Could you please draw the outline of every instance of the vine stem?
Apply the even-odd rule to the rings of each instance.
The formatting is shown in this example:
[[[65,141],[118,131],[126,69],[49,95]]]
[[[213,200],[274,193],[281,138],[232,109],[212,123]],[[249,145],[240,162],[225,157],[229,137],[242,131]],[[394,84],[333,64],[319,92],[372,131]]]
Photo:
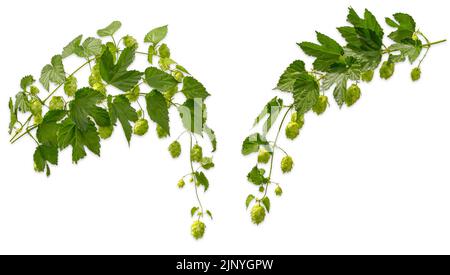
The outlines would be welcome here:
[[[291,105],[285,113],[280,123],[275,139],[273,143],[273,147],[274,149],[278,148],[277,144],[283,125],[287,117],[287,116],[292,109],[293,107],[293,105]],[[271,177],[272,175],[274,158],[275,154],[275,150],[273,150],[271,159],[269,173],[268,178],[269,182],[265,184],[265,191],[263,196],[259,201],[263,200],[267,195],[268,190],[268,186],[271,181]]]
[[[197,178],[195,176],[195,172],[194,170],[192,157],[190,154],[190,166],[193,177],[195,178],[194,185],[196,197],[199,204],[202,215],[204,214],[203,208],[198,192],[197,182]],[[190,134],[190,151],[192,151],[193,147],[193,141],[192,134]]]

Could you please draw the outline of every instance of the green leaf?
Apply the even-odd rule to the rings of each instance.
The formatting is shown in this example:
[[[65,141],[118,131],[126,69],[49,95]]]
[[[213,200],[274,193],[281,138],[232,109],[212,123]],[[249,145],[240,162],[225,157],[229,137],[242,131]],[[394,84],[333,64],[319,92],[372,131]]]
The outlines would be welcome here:
[[[16,94],[15,105],[15,107],[14,105],[15,112],[19,111],[23,113],[30,111],[30,104],[29,99],[25,92],[20,92]]]
[[[298,76],[302,73],[306,71],[305,68],[305,64],[304,62],[300,60],[296,60],[288,66],[288,67],[281,76],[279,80],[277,85],[277,89],[283,91],[288,92],[292,92],[293,88],[293,86]]]
[[[399,51],[400,53],[400,57],[401,59],[408,58],[411,64],[415,62],[420,55],[423,48],[421,43],[422,42],[418,41],[414,44],[406,44],[398,43],[391,45],[388,49],[391,51]]]
[[[70,145],[72,146],[72,159],[75,164],[80,160],[86,156],[86,152],[85,147],[87,147],[90,151],[99,156],[100,154],[100,139],[95,126],[94,122],[89,119],[86,129],[83,131],[79,129],[75,123],[71,118],[67,118],[62,122],[58,132],[58,145],[62,150]]]
[[[195,217],[194,216],[197,212],[199,209],[198,207],[193,207],[191,210],[191,217]]]
[[[121,25],[122,25],[120,21],[114,21],[106,27],[97,31],[98,36],[103,37],[107,36],[111,36],[115,34],[116,31],[120,29]]]
[[[63,48],[62,57],[63,58],[65,58],[71,55],[80,51],[80,46],[82,39],[83,35],[79,35],[71,41],[68,45]]]
[[[256,185],[260,185],[264,184],[268,182],[268,179],[264,177],[264,170],[262,169],[260,169],[256,166],[252,168],[252,170],[248,173],[247,177],[248,181]]]
[[[61,84],[66,80],[64,68],[62,61],[62,56],[60,55],[55,55],[51,60],[51,64],[47,64],[42,70],[40,79],[39,79],[41,83],[47,91],[49,90],[49,86],[50,82],[57,84]]]
[[[270,200],[267,196],[263,198],[262,201],[262,202],[265,207],[266,208],[267,212],[270,212],[270,207],[271,205]]]
[[[311,56],[316,57],[316,59],[313,64],[315,69],[321,71],[332,71],[336,67],[341,66],[341,61],[340,57],[344,54],[344,50],[336,41],[325,35],[318,32],[316,32],[317,36],[317,40],[319,41],[320,45],[315,43],[307,42],[303,42],[298,44],[305,53],[306,54]]]
[[[255,120],[253,127],[254,126],[255,126],[262,120],[267,116],[267,119],[263,127],[263,134],[267,134],[268,132],[279,115],[283,107],[283,101],[281,98],[275,97],[267,103],[261,112]]]
[[[162,128],[166,133],[170,135],[169,118],[169,114],[166,100],[164,96],[157,90],[153,90],[145,96],[146,101],[147,105],[147,110],[150,118]]]
[[[58,164],[58,149],[56,146],[44,145],[39,145],[36,149],[34,154],[33,157],[35,166],[35,170],[39,172],[44,172],[49,163],[56,165]]]
[[[20,86],[24,92],[27,88],[27,87],[31,86],[35,81],[33,77],[34,76],[29,75],[27,76],[26,76],[21,79]]]
[[[144,42],[149,43],[157,44],[165,38],[167,34],[168,30],[167,25],[164,26],[160,27],[159,27],[152,30],[148,33],[146,35],[144,39]]]
[[[217,141],[216,136],[214,131],[206,125],[204,125],[204,129],[203,130],[207,135],[211,143],[212,147],[212,152],[215,152],[217,148]]]
[[[10,111],[10,115],[9,132],[7,133],[11,134],[18,120],[17,116],[17,112],[15,108],[13,103],[12,98],[10,98],[8,106]]]
[[[90,58],[88,57],[100,55],[102,52],[102,41],[99,39],[91,37],[88,37],[83,43],[81,47],[82,51],[82,56],[80,57]]]
[[[182,66],[178,64],[176,65],[176,69],[181,70],[179,71],[183,72],[187,74],[191,74],[186,70],[188,69],[186,69]]]
[[[53,110],[48,112],[47,112],[43,119],[43,121],[38,127],[36,134],[38,141],[42,144],[53,146],[57,146],[58,144],[57,134],[61,125],[58,122],[62,120],[67,114],[67,112],[63,110]]]
[[[255,196],[253,195],[248,195],[247,199],[246,200],[246,208],[248,209],[249,206],[252,201],[255,200]]]
[[[244,140],[241,151],[243,155],[248,155],[252,153],[255,153],[259,151],[260,146],[268,147],[269,143],[267,141],[264,136],[263,136],[258,133],[256,133],[249,136]]]
[[[209,186],[209,182],[204,173],[202,172],[195,172],[195,176],[197,183],[203,186],[205,193],[208,190]]]
[[[188,99],[180,106],[178,108],[183,125],[188,131],[201,135],[203,131],[204,127],[205,118],[204,114],[205,112],[203,103],[201,99]]]
[[[132,132],[132,128],[130,122],[135,122],[139,119],[135,109],[131,106],[129,101],[124,94],[113,98],[110,95],[108,98],[108,106],[112,125],[115,125],[118,119],[121,124],[127,140],[129,144],[130,143]]]
[[[384,34],[382,29],[375,17],[371,12],[366,9],[364,14],[364,18],[359,17],[359,16],[353,8],[350,8],[348,16],[346,20],[354,26],[352,27],[342,27],[338,29],[341,34],[347,42],[347,47],[357,51],[375,51],[381,54],[382,42]]]
[[[164,92],[177,86],[178,84],[177,80],[171,75],[165,72],[154,67],[150,67],[146,69],[145,74],[145,80],[148,85],[153,88],[156,89],[161,92]]]
[[[321,87],[325,90],[329,90],[327,89],[331,88],[334,84],[335,88],[333,94],[335,100],[339,107],[342,107],[344,103],[345,97],[345,93],[347,89],[348,76],[346,74],[336,73],[329,73],[324,77],[323,82],[323,87]]]
[[[103,80],[107,83],[125,92],[130,90],[135,87],[141,78],[142,74],[141,72],[133,70],[128,72],[127,69],[131,64],[134,60],[135,56],[135,49],[131,48],[125,48],[122,52],[116,64],[114,64],[114,59],[110,51],[107,50],[102,54],[100,62],[100,73]]]
[[[213,217],[213,216],[211,212],[212,211],[206,210],[206,214],[211,218],[212,221]]]
[[[314,77],[306,73],[302,73],[297,80],[294,85],[293,98],[294,96],[294,105],[297,112],[300,115],[304,114],[310,110],[316,103],[320,94],[319,85]]]
[[[190,99],[199,98],[204,99],[210,95],[206,90],[204,86],[198,81],[192,77],[188,76],[183,79],[183,87],[181,91],[186,97]]]
[[[75,97],[69,104],[70,112],[70,117],[81,130],[85,130],[88,126],[89,122],[89,117],[92,117],[99,126],[104,127],[110,126],[111,122],[108,113],[105,109],[96,106],[99,102],[105,99],[105,96],[100,92],[90,88],[82,88],[76,92]]]
[[[393,15],[395,21],[389,18],[386,18],[386,22],[392,27],[397,29],[396,31],[392,32],[388,35],[389,38],[398,43],[414,44],[415,41],[412,38],[416,30],[416,24],[414,20],[410,15],[402,13],[397,13]]]

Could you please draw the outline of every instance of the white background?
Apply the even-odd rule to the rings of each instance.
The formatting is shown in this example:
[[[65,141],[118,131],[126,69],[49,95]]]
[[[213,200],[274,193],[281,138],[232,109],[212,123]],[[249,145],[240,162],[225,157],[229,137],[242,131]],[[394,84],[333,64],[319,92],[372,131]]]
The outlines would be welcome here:
[[[68,1],[3,1],[0,5],[1,53],[0,188],[0,253],[40,253],[238,254],[421,253],[450,253],[450,177],[448,171],[450,151],[449,100],[448,77],[449,43],[433,48],[423,66],[423,78],[417,84],[409,80],[410,64],[400,65],[391,81],[380,81],[378,75],[370,85],[362,84],[363,96],[353,108],[339,110],[335,104],[322,116],[308,115],[300,138],[294,142],[283,141],[282,145],[293,155],[296,164],[293,174],[282,176],[276,164],[275,180],[282,182],[285,193],[282,198],[272,198],[272,212],[259,228],[251,223],[244,206],[246,195],[257,190],[246,181],[246,175],[255,162],[254,158],[240,156],[241,141],[250,133],[253,120],[265,103],[277,94],[272,89],[286,66],[295,59],[306,59],[295,43],[306,40],[314,41],[315,29],[341,40],[335,28],[345,24],[348,5],[361,12],[367,6],[387,29],[383,18],[399,11],[412,13],[421,30],[433,40],[448,38],[449,16],[445,1],[291,1]],[[33,172],[32,154],[35,144],[27,138],[12,146],[8,142],[7,127],[9,118],[6,101],[18,91],[20,78],[31,73],[38,77],[42,66],[78,34],[92,35],[113,20],[122,20],[121,35],[132,34],[141,40],[148,30],[164,24],[169,24],[168,42],[174,58],[204,84],[212,95],[208,100],[210,126],[215,128],[220,147],[215,155],[216,168],[207,173],[211,183],[210,190],[202,196],[205,205],[214,212],[214,222],[208,222],[204,240],[196,241],[190,237],[190,209],[195,203],[193,189],[177,190],[176,184],[180,176],[188,172],[187,154],[173,162],[166,150],[170,140],[158,140],[154,132],[143,138],[134,138],[129,149],[120,130],[111,139],[102,143],[102,158],[90,155],[77,165],[71,165],[69,149],[60,156],[60,166],[53,168],[52,178]],[[72,69],[80,61],[72,60]]]

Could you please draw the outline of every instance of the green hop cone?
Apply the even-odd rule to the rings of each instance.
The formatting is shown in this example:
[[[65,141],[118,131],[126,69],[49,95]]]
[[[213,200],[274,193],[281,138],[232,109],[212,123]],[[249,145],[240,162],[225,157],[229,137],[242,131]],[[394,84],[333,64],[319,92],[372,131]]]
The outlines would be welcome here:
[[[181,152],[181,145],[178,141],[174,141],[169,145],[168,149],[172,158],[178,158],[180,156]]]
[[[347,106],[349,107],[355,104],[359,99],[361,95],[361,91],[358,85],[354,84],[350,86],[346,92],[345,95],[344,99]]]
[[[135,86],[132,90],[128,91],[126,94],[127,99],[131,102],[135,102],[139,99],[140,93],[140,88],[139,86]]]
[[[72,97],[74,96],[77,90],[77,79],[73,76],[71,76],[67,78],[64,84],[64,91],[67,96]]]
[[[270,152],[269,152],[263,148],[259,150],[258,159],[258,163],[262,163],[267,164],[269,161],[271,156]]]
[[[316,103],[312,108],[313,112],[314,112],[318,115],[319,115],[323,114],[326,110],[328,105],[328,97],[323,95],[321,95]]]
[[[389,61],[385,61],[382,65],[380,69],[380,76],[382,79],[386,79],[386,80],[390,78],[394,74],[395,68],[395,63]]]
[[[421,69],[418,67],[414,68],[411,72],[411,79],[414,81],[418,81],[420,79],[421,75]]]
[[[34,123],[37,125],[41,124],[43,121],[42,113],[41,115],[40,113],[35,115],[34,116]]]
[[[156,130],[158,138],[162,139],[163,138],[168,137],[168,134],[161,126],[157,125]]]
[[[95,84],[91,87],[95,90],[103,94],[104,95],[106,95],[106,88],[104,84],[100,82],[96,82],[98,83],[93,83]]]
[[[112,134],[114,129],[113,126],[108,126],[106,127],[99,127],[98,131],[100,138],[104,139],[108,139]]]
[[[191,233],[193,237],[197,240],[202,238],[204,235],[206,227],[204,223],[199,220],[198,220],[194,222],[191,227]]]
[[[141,136],[145,135],[148,131],[149,127],[148,121],[145,119],[140,119],[135,123],[134,128],[134,130],[133,131],[135,135]]]
[[[124,37],[123,38],[123,42],[125,46],[125,47],[130,48],[136,49],[138,48],[138,44],[137,40],[133,37],[129,35],[128,35]]]
[[[201,162],[202,158],[203,158],[203,154],[202,147],[197,144],[193,146],[191,150],[191,160],[195,162]]]
[[[283,192],[281,187],[279,186],[277,186],[275,190],[275,195],[277,196],[281,196]]]
[[[293,160],[290,156],[286,156],[282,159],[281,164],[281,169],[283,173],[286,173],[291,172],[294,162],[293,164]]]
[[[180,179],[177,184],[177,186],[180,190],[181,189],[185,186],[185,181],[182,179]]]
[[[300,126],[297,122],[291,122],[293,121],[289,122],[287,126],[286,127],[285,131],[286,137],[292,140],[299,136]]]
[[[159,48],[159,54],[161,58],[169,58],[170,56],[170,50],[166,44],[162,44]]]
[[[65,103],[63,98],[59,96],[53,96],[49,104],[49,109],[52,110],[64,110],[65,106]]]
[[[293,112],[291,115],[291,122],[296,122],[299,126],[300,130],[304,125],[304,115],[298,115],[298,113],[297,112]]]
[[[374,76],[374,71],[372,70],[368,70],[370,71],[363,72],[361,76],[361,79],[365,82],[370,82],[372,81]]]
[[[259,204],[257,204],[252,208],[251,213],[251,219],[253,223],[257,225],[261,224],[264,220],[266,215],[266,212],[264,208]]]
[[[40,93],[39,87],[38,89],[37,87],[33,85],[33,86],[30,87],[30,92],[32,95],[36,95]]]
[[[177,70],[173,72],[173,76],[178,82],[182,82],[184,77],[184,74],[180,71]]]
[[[262,186],[259,187],[259,192],[263,193],[265,190],[266,189]]]
[[[36,116],[42,115],[42,103],[37,99],[33,99],[30,103],[30,110],[33,115]]]

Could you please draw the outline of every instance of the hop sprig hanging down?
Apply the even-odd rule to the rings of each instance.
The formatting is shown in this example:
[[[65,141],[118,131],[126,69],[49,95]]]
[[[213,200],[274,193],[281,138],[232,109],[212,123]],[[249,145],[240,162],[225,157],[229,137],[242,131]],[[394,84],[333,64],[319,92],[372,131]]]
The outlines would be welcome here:
[[[148,51],[139,52],[139,41],[129,34],[116,41],[115,35],[121,27],[120,21],[115,21],[106,27],[97,31],[98,38],[90,37],[83,40],[82,35],[76,37],[42,69],[39,82],[48,93],[44,95],[38,87],[34,77],[30,75],[23,77],[20,83],[21,91],[9,100],[10,118],[9,132],[12,136],[10,142],[15,143],[26,135],[36,142],[37,146],[33,156],[35,171],[50,174],[52,165],[58,165],[58,153],[68,147],[72,147],[72,160],[75,164],[87,156],[88,151],[100,156],[101,139],[108,139],[119,124],[123,130],[126,140],[130,144],[133,135],[142,137],[148,133],[152,122],[156,125],[157,136],[161,138],[168,137],[174,131],[170,126],[169,111],[173,108],[178,112],[185,129],[178,139],[169,146],[170,155],[176,159],[183,152],[179,140],[183,135],[189,136],[189,150],[194,153],[189,159],[191,170],[177,185],[183,189],[185,177],[191,177],[198,204],[192,214],[196,218],[191,228],[193,237],[197,239],[202,238],[206,227],[202,220],[204,216],[212,216],[211,212],[203,208],[199,195],[199,187],[203,186],[205,191],[209,188],[209,183],[204,171],[212,168],[214,164],[211,157],[204,157],[199,142],[203,141],[203,134],[210,139],[213,153],[216,149],[216,138],[213,131],[206,125],[206,108],[205,99],[210,95],[202,84],[193,77],[187,70],[172,59],[170,49],[163,41],[169,30],[166,25],[152,30],[145,36],[143,43],[148,44]],[[71,56],[76,56],[85,61],[71,73],[67,73],[64,60]],[[137,54],[147,58],[150,66],[143,71],[130,69]],[[77,79],[77,74],[84,69],[90,69],[90,75],[86,87],[78,88],[84,83]],[[196,139],[196,145],[192,145],[192,139]],[[200,166],[194,169],[194,162]],[[176,102],[181,99],[181,103]]]
[[[325,93],[332,89],[334,99],[341,109],[344,105],[350,107],[357,103],[362,94],[360,82],[371,82],[378,67],[380,79],[388,79],[393,76],[396,64],[407,60],[412,64],[417,63],[411,71],[411,77],[412,81],[418,81],[422,75],[421,66],[430,49],[434,45],[442,43],[447,40],[431,42],[423,32],[419,31],[415,21],[410,15],[402,13],[394,14],[392,18],[385,18],[387,25],[393,29],[387,37],[394,42],[388,47],[383,43],[384,31],[373,14],[366,9],[361,18],[354,9],[350,8],[347,20],[350,25],[337,28],[339,32],[346,42],[344,46],[322,33],[316,32],[318,43],[304,42],[298,44],[305,54],[314,58],[312,69],[307,70],[304,62],[300,60],[293,61],[280,77],[276,89],[291,95],[292,99],[291,103],[285,104],[282,98],[276,97],[269,101],[255,121],[255,126],[265,119],[261,133],[254,133],[245,139],[242,146],[242,155],[249,155],[258,152],[257,165],[253,167],[247,176],[248,181],[257,186],[261,193],[259,197],[252,194],[247,196],[246,203],[247,208],[253,204],[250,214],[252,222],[258,225],[262,223],[270,209],[269,188],[273,187],[276,196],[281,196],[283,191],[279,183],[273,181],[274,156],[277,151],[281,151],[284,155],[281,161],[280,168],[282,173],[290,173],[294,166],[294,160],[279,144],[283,128],[287,139],[294,140],[299,136],[304,123],[304,116],[312,111],[317,115],[321,115],[326,111],[329,104],[329,98]],[[271,133],[271,129],[280,117],[279,126],[272,142],[268,137]],[[269,170],[262,168],[265,164],[269,165]]]

